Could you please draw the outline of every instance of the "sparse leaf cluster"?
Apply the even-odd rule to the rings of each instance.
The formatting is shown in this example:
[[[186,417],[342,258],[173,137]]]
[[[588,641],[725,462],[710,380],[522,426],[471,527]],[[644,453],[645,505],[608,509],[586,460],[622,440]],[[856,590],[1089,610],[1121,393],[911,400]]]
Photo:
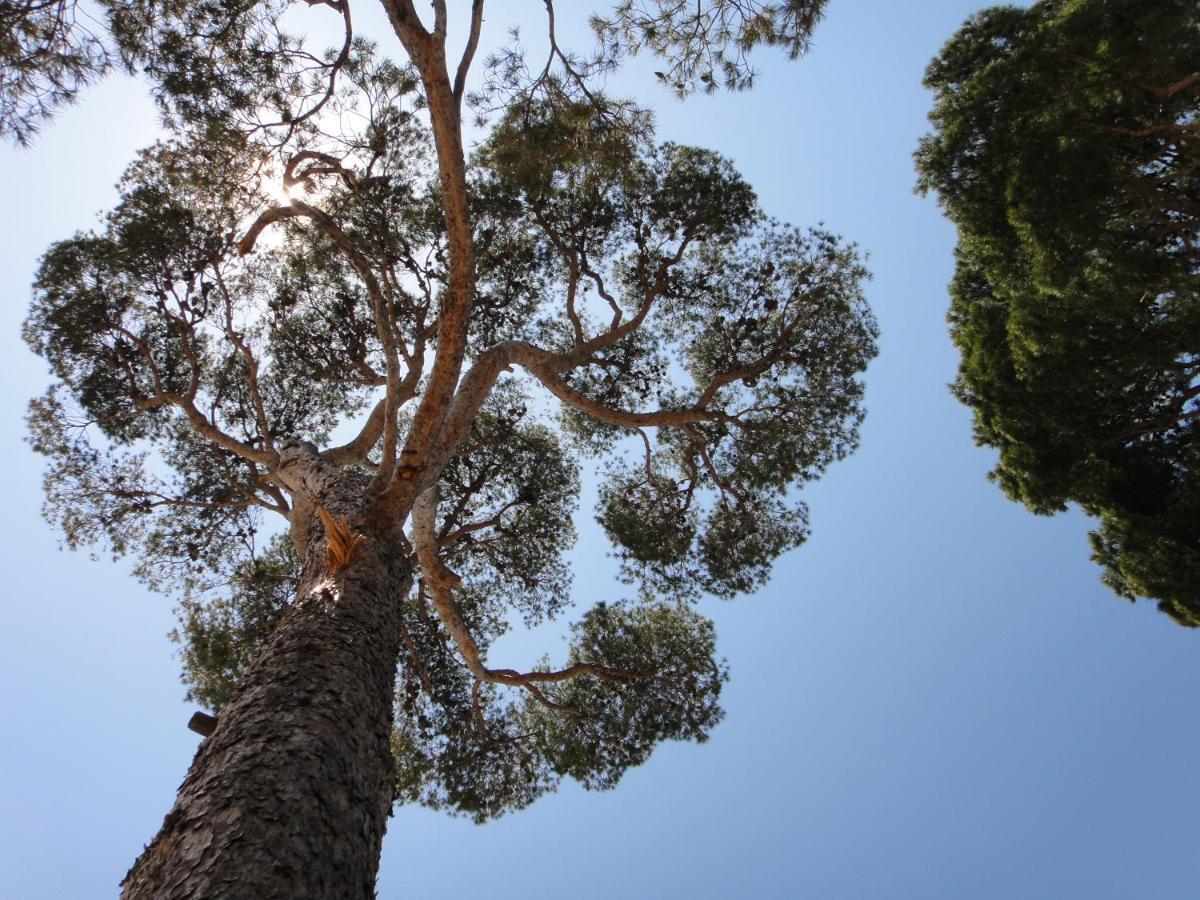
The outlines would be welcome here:
[[[103,26],[91,20],[87,7],[73,0],[6,0],[0,7],[0,138],[11,139],[21,144],[28,144],[42,124],[61,106],[72,101],[86,85],[100,76],[111,66],[112,56]]]
[[[750,52],[760,45],[783,48],[793,60],[809,48],[812,31],[821,15],[826,0],[786,0],[780,3],[749,2],[734,0],[622,0],[610,14],[592,16],[592,27],[605,49],[617,58],[626,53],[647,50],[668,63],[668,69],[656,73],[657,78],[681,97],[699,90],[709,94],[720,88],[744,90],[753,86],[756,74],[750,63]]]

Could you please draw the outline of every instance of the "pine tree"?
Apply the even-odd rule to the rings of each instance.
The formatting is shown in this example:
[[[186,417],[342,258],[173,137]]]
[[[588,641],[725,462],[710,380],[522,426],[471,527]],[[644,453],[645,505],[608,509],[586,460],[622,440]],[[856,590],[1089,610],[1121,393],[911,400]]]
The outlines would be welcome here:
[[[950,315],[954,340],[963,353],[955,393],[974,410],[977,440],[1001,451],[993,476],[1007,495],[1039,513],[1054,513],[1075,502],[1101,522],[1091,540],[1106,583],[1123,596],[1157,598],[1161,609],[1183,625],[1200,625],[1200,289],[1200,133],[1200,7],[1189,0],[1043,0],[1026,9],[996,7],[974,15],[929,66],[925,83],[935,92],[934,133],[923,140],[917,155],[921,190],[934,190],[960,233]]]
[[[353,31],[347,0],[323,3],[344,25],[344,44],[321,57],[287,29],[287,3],[107,3],[110,56],[151,78],[168,133],[131,164],[101,228],[54,244],[41,261],[25,337],[51,366],[55,382],[30,410],[34,446],[49,459],[46,512],[70,544],[135,555],[138,575],[154,588],[181,593],[183,658],[192,696],[219,714],[158,834],[125,878],[125,897],[371,897],[387,815],[394,802],[421,803],[482,820],[526,805],[567,777],[606,789],[664,740],[703,740],[722,715],[714,627],[690,605],[702,593],[728,597],[762,585],[774,560],[807,536],[805,509],[788,493],[852,450],[862,413],[860,374],[874,353],[875,325],[860,291],[865,272],[854,248],[823,230],[799,230],[771,219],[729,161],[710,151],[655,141],[648,113],[600,91],[599,78],[639,47],[661,54],[676,92],[749,86],[748,50],[761,43],[801,53],[822,4],[626,3],[594,23],[600,49],[582,58],[559,48],[549,2],[550,58],[531,66],[518,43],[496,51],[479,94],[465,96],[485,3],[474,0],[465,53],[447,66],[447,5],[435,1],[430,27],[407,0],[384,0],[404,61],[391,60]],[[631,597],[598,603],[572,627],[568,659],[515,670],[489,658],[489,646],[516,619],[540,623],[567,607],[571,575],[565,563],[585,460],[602,474],[598,518],[614,547]],[[465,104],[486,122],[486,138],[468,155],[463,144]]]

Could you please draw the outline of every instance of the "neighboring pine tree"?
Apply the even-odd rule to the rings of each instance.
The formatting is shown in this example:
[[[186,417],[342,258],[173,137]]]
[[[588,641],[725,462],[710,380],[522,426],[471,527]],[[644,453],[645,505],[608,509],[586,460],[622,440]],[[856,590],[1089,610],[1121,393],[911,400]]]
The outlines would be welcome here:
[[[865,274],[855,250],[824,231],[801,231],[771,220],[729,162],[711,151],[654,142],[647,113],[601,94],[594,80],[639,45],[664,54],[676,90],[748,83],[745,53],[758,43],[802,50],[821,3],[626,4],[595,26],[602,39],[597,56],[577,59],[553,44],[549,60],[528,68],[519,46],[498,51],[473,109],[493,123],[476,152],[464,153],[460,112],[485,4],[476,0],[462,62],[447,68],[445,3],[427,28],[407,0],[384,0],[408,63],[393,63],[352,32],[346,0],[324,3],[345,22],[345,45],[321,58],[283,30],[287,3],[143,2],[106,4],[114,53],[153,81],[170,133],[131,164],[102,228],[54,244],[42,260],[25,338],[50,363],[56,382],[30,410],[34,446],[49,458],[46,511],[71,544],[136,556],[138,574],[155,589],[182,592],[182,651],[192,696],[219,713],[160,831],[124,881],[126,897],[371,897],[385,823],[393,802],[416,802],[482,819],[524,806],[566,777],[607,789],[665,739],[703,740],[722,715],[717,698],[727,672],[715,656],[713,626],[688,603],[703,593],[727,597],[762,585],[775,559],[806,537],[805,508],[789,493],[853,449],[862,412],[860,374],[875,352],[876,327],[859,290]],[[509,669],[487,652],[516,617],[536,624],[567,607],[581,459],[601,459],[600,517],[634,596],[597,604],[575,624],[566,663]]]
[[[1039,513],[1054,513],[1074,502],[1101,521],[1091,540],[1106,583],[1123,596],[1157,598],[1162,609],[1183,625],[1200,625],[1200,120],[1200,6],[1191,0],[1045,0],[1025,9],[998,7],[974,15],[929,66],[925,83],[935,92],[934,133],[923,140],[917,155],[921,190],[935,192],[960,233],[949,321],[963,358],[954,391],[974,409],[977,440],[1001,451],[993,476],[1007,495]]]

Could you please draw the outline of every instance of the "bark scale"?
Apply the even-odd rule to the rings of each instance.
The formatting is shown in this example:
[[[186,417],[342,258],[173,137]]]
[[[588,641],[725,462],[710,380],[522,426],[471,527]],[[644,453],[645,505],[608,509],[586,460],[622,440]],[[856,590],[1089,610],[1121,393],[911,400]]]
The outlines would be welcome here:
[[[296,499],[292,529],[306,561],[298,596],[251,665],[234,699],[223,709],[214,733],[203,742],[160,831],[125,877],[122,897],[128,900],[265,900],[303,898],[349,900],[373,898],[380,851],[394,790],[394,765],[389,743],[395,674],[400,645],[399,602],[411,587],[412,573],[403,551],[368,531],[349,566],[332,576],[325,568],[325,542],[312,510],[318,502],[361,531],[365,481],[336,471],[303,452],[287,481],[318,492]]]

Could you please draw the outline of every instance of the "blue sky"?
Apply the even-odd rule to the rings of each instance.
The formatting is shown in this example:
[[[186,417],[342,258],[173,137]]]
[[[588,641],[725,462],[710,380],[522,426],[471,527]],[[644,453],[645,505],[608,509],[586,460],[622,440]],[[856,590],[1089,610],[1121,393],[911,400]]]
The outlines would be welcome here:
[[[954,234],[931,200],[913,196],[911,157],[930,100],[919,84],[924,65],[976,5],[956,0],[832,0],[810,56],[796,63],[762,57],[760,86],[748,94],[675,101],[653,85],[652,61],[629,68],[612,85],[657,107],[660,138],[712,147],[732,157],[772,214],[800,225],[822,221],[870,252],[869,295],[882,326],[881,355],[868,374],[868,415],[860,451],[806,491],[814,536],[780,563],[768,588],[731,603],[707,603],[732,670],[724,721],[707,745],[667,745],[609,794],[590,794],[570,785],[524,812],[482,827],[418,809],[397,810],[385,842],[380,898],[824,898],[1186,898],[1200,896],[1197,864],[1200,721],[1188,686],[1200,682],[1200,635],[1175,626],[1146,603],[1131,605],[1107,593],[1087,557],[1086,520],[1077,514],[1037,519],[1007,501],[985,479],[994,454],[972,446],[969,415],[945,390],[957,364],[944,322]],[[40,463],[23,442],[23,406],[48,380],[17,336],[36,259],[50,242],[92,224],[134,149],[154,139],[154,116],[137,84],[109,80],[59,119],[30,151],[0,150],[7,205],[0,240],[5,386],[0,402],[0,443],[9,500],[2,524],[8,585],[0,643],[4,815],[0,817],[0,863],[6,897],[115,897],[120,878],[162,821],[197,745],[166,632],[173,626],[170,600],[146,593],[118,563],[57,550],[57,536],[38,518]],[[576,566],[578,599],[587,604],[621,594],[585,508]],[[539,32],[538,2],[493,4],[487,21],[492,42],[512,18]],[[555,647],[552,634],[504,644],[516,664]],[[361,5],[359,29],[392,46],[368,2]],[[568,33],[581,13],[560,9]]]

